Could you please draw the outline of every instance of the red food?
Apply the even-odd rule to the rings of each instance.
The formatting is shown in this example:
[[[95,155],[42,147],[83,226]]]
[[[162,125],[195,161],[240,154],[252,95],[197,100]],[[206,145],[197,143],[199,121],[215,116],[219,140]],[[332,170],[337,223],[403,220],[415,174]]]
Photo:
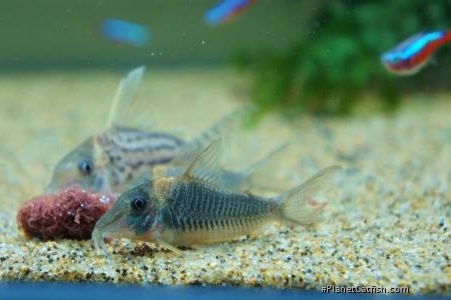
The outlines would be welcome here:
[[[17,215],[17,221],[20,229],[29,237],[35,237],[44,240],[53,240],[66,238],[79,240],[91,238],[91,234],[97,221],[111,206],[114,202],[115,196],[110,194],[92,193],[84,190],[77,186],[72,186],[64,189],[57,193],[53,194],[37,196],[29,200],[19,211]]]

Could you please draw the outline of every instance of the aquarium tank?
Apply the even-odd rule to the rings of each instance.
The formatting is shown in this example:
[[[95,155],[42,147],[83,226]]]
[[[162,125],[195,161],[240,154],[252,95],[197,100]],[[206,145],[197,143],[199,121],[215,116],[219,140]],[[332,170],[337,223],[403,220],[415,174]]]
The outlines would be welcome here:
[[[451,1],[392,0],[267,0],[129,1],[2,1],[0,13],[0,226],[0,299],[58,299],[101,298],[122,299],[130,294],[146,298],[229,299],[233,297],[268,299],[364,298],[364,294],[395,299],[449,298],[451,294],[451,140],[450,135]]]

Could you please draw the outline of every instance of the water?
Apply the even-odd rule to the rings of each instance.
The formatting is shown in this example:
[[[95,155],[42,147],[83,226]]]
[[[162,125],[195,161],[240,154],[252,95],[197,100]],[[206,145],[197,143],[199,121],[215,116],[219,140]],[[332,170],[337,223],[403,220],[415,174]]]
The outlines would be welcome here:
[[[154,1],[100,2],[67,0],[31,2],[20,0],[2,3],[0,46],[0,262],[0,291],[20,299],[29,291],[40,291],[33,296],[45,298],[53,293],[75,298],[79,294],[117,296],[133,292],[141,295],[223,297],[242,295],[250,297],[325,297],[318,292],[323,285],[406,287],[412,295],[450,294],[451,213],[449,183],[451,179],[450,100],[449,80],[451,67],[450,36],[445,29],[450,27],[451,6],[450,1],[394,0],[346,1],[306,0],[210,1]],[[43,192],[58,160],[86,138],[105,129],[110,106],[119,80],[131,70],[141,65],[147,70],[135,96],[134,113],[123,121],[130,126],[145,123],[146,128],[169,133],[187,141],[243,103],[255,103],[262,111],[227,139],[222,164],[233,170],[241,170],[279,145],[289,142],[291,146],[257,174],[258,192],[277,194],[296,186],[320,169],[338,164],[344,169],[317,198],[328,203],[318,224],[312,227],[272,224],[259,236],[185,251],[186,257],[178,257],[149,243],[147,248],[128,240],[116,240],[108,245],[109,262],[95,256],[91,241],[42,241],[26,239],[17,227],[16,214],[26,200]],[[397,50],[404,50],[408,60],[396,65]],[[152,287],[114,286],[117,282],[140,284]],[[226,283],[243,288],[216,287]],[[357,295],[330,295],[337,298]],[[191,287],[200,283],[210,287]],[[38,284],[25,282],[46,281]]]

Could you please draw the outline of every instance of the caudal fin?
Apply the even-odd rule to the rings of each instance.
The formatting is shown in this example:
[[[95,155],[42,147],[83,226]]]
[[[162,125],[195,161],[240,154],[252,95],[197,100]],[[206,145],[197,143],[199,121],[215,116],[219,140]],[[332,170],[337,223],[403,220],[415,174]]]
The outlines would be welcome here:
[[[331,166],[320,171],[299,186],[279,196],[281,201],[280,208],[280,212],[282,219],[304,225],[310,224],[316,221],[319,215],[319,211],[326,206],[327,203],[320,203],[312,198],[324,185],[328,181],[330,181],[332,176],[336,174],[342,168],[339,166]]]

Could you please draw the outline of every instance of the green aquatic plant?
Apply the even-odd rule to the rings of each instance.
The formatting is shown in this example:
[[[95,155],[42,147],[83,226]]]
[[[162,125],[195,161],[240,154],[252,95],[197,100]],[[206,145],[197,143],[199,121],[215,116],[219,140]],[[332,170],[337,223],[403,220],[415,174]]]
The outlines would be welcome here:
[[[410,85],[405,83],[405,78],[401,78],[386,71],[380,63],[380,55],[404,39],[423,30],[434,30],[445,29],[449,25],[451,6],[449,2],[440,0],[432,2],[417,0],[377,0],[356,2],[343,0],[337,0],[329,3],[314,19],[308,38],[302,40],[280,54],[270,51],[252,56],[242,57],[240,61],[242,65],[253,70],[254,78],[251,100],[264,111],[276,109],[292,114],[296,114],[304,111],[329,114],[346,114],[352,111],[359,101],[369,94],[378,100],[378,104],[387,111],[391,111],[397,107],[404,87]],[[423,75],[409,77],[411,87],[425,79]]]

